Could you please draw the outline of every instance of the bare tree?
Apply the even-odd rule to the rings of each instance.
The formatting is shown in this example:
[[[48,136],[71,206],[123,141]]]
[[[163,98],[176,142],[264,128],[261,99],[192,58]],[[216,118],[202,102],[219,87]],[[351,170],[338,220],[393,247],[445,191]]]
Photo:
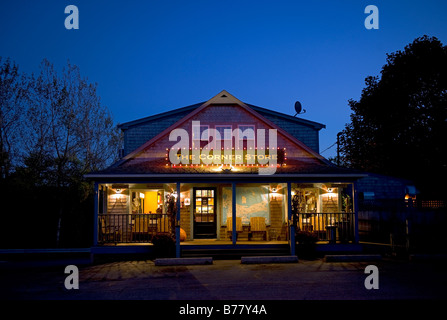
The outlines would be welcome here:
[[[24,119],[25,126],[22,131],[23,142],[26,152],[25,163],[41,185],[54,186],[60,192],[59,198],[59,216],[57,241],[59,241],[59,233],[64,210],[64,192],[69,188],[82,188],[89,189],[82,177],[85,173],[103,168],[117,160],[119,147],[121,143],[121,135],[113,122],[111,114],[100,102],[96,89],[96,84],[89,83],[87,79],[81,77],[79,68],[68,63],[61,73],[57,72],[49,61],[43,60],[40,67],[40,74],[36,77],[30,76],[29,106]]]
[[[24,77],[19,74],[18,66],[9,59],[3,60],[0,56],[0,178],[3,179],[8,176],[19,158],[19,154],[20,148],[18,148],[19,133],[23,112],[24,97],[26,93],[26,83]]]
[[[49,61],[43,60],[40,67],[40,73],[37,78],[30,76],[31,90],[28,109],[25,118],[27,125],[23,132],[23,139],[27,154],[42,160],[46,159],[52,163],[51,175],[45,183],[54,185],[58,187],[69,185],[73,175],[82,175],[88,172],[106,167],[117,159],[119,146],[121,142],[121,135],[114,124],[110,112],[100,103],[100,99],[97,93],[96,84],[89,83],[87,79],[81,77],[79,68],[68,63],[60,75]]]

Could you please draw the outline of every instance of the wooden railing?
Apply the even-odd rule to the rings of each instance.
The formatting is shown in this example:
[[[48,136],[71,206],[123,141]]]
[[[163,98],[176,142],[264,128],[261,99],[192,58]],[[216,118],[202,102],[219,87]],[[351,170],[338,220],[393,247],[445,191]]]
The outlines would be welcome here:
[[[98,219],[98,244],[119,243],[132,243],[151,242],[153,235],[160,233],[172,233],[173,231],[174,221],[172,221],[172,216],[167,214],[99,214]]]
[[[297,232],[307,232],[312,234],[316,237],[318,241],[341,242],[345,242],[354,241],[355,236],[354,213],[299,213],[298,215]]]
[[[154,235],[160,233],[168,233],[173,234],[175,222],[172,216],[167,214],[100,214],[98,217],[98,244],[123,243],[150,243]],[[354,241],[355,236],[354,213],[298,213],[297,232],[307,232],[312,234],[316,237],[318,241],[341,242],[347,242]]]

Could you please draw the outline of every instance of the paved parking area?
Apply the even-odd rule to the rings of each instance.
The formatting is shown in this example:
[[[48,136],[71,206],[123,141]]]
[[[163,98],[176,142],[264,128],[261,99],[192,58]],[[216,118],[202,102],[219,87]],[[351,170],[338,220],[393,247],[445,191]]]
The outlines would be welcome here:
[[[365,300],[384,299],[388,300],[403,299],[447,299],[447,281],[445,262],[432,261],[416,262],[383,259],[377,262],[326,262],[321,259],[309,261],[301,260],[297,263],[283,264],[241,264],[239,260],[215,260],[212,265],[180,266],[155,266],[152,260],[114,262],[95,265],[88,264],[88,261],[80,259],[43,262],[0,262],[1,300],[327,300]],[[69,264],[77,265],[79,269],[79,289],[67,290],[63,284],[68,275],[64,273],[65,266]],[[366,289],[364,283],[366,276],[365,267],[370,264],[377,265],[379,272],[379,289]]]

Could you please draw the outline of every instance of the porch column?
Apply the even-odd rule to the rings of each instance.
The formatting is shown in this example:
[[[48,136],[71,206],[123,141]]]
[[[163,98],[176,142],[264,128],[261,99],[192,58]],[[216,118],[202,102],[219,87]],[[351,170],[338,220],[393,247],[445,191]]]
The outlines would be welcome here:
[[[98,184],[96,181],[94,184],[94,214],[93,216],[94,218],[93,242],[93,246],[97,246],[98,242],[98,223],[99,215],[98,217],[99,211],[98,213],[99,207],[99,199]]]
[[[292,207],[291,202],[292,198],[291,193],[291,183],[287,181],[287,198],[288,218],[289,224],[290,244],[290,252],[291,256],[296,254],[295,245],[295,227],[292,222],[291,224],[292,216]]]
[[[181,254],[180,239],[180,209],[181,201],[180,186],[180,182],[177,182],[177,187],[176,185],[177,193],[177,205],[176,203],[177,209],[175,223],[175,229],[176,247],[176,257],[180,259]]]
[[[354,241],[355,243],[359,243],[358,221],[358,184],[356,180],[353,184],[353,190],[354,218]]]
[[[232,241],[233,245],[236,245],[236,239],[237,235],[236,226],[236,183],[233,182],[232,185]]]

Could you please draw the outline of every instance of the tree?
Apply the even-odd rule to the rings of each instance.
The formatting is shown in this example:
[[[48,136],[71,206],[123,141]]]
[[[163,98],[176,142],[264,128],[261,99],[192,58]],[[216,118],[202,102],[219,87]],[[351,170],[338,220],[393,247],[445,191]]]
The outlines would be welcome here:
[[[9,59],[3,60],[0,56],[0,179],[4,179],[10,175],[11,171],[20,155],[17,145],[22,115],[23,115],[23,104],[26,92],[26,85],[25,78],[19,74],[18,66]]]
[[[425,194],[446,196],[443,187],[447,168],[445,156],[446,152],[447,120],[447,48],[435,37],[424,36],[416,39],[403,50],[387,55],[387,62],[381,70],[381,78],[370,76],[365,79],[366,86],[363,90],[359,101],[349,100],[349,105],[352,111],[351,121],[340,134],[340,162],[347,166],[367,171],[391,175],[413,180]]]
[[[104,168],[117,160],[122,137],[118,129],[114,124],[111,114],[101,103],[97,91],[97,86],[81,76],[79,67],[69,64],[59,73],[49,61],[43,59],[38,75],[20,75],[17,66],[7,60],[2,66],[0,59],[1,101],[0,123],[2,150],[1,161],[2,173],[14,171],[10,176],[0,181],[2,194],[8,195],[8,201],[2,207],[7,212],[13,212],[25,221],[40,221],[35,218],[41,216],[42,224],[39,229],[50,230],[48,225],[53,225],[54,243],[59,244],[65,220],[71,222],[77,219],[82,220],[83,213],[75,210],[85,210],[87,200],[91,201],[93,189],[91,183],[82,178],[86,173]],[[22,203],[25,198],[31,203]],[[16,161],[12,163],[12,155]],[[32,225],[29,229],[34,232]],[[44,217],[51,215],[51,219]]]
[[[38,78],[30,77],[30,93],[29,108],[25,118],[27,124],[24,137],[24,144],[28,151],[28,156],[24,159],[29,171],[33,172],[41,184],[56,187],[59,201],[59,215],[57,233],[57,241],[59,241],[61,223],[64,212],[64,204],[68,203],[67,197],[72,193],[74,188],[80,190],[85,189],[84,197],[88,196],[89,192],[88,187],[83,179],[85,173],[103,168],[117,159],[120,140],[120,133],[114,124],[110,113],[101,105],[100,100],[96,92],[96,85],[88,83],[87,79],[81,77],[79,68],[68,63],[62,74],[57,73],[50,61],[42,60]]]
[[[96,85],[88,83],[87,79],[81,77],[79,68],[68,63],[62,74],[58,74],[51,63],[44,59],[41,64],[39,77],[30,77],[29,107],[25,117],[26,127],[24,128],[23,143],[29,157],[38,163],[46,163],[45,167],[49,169],[48,175],[42,178],[41,183],[58,187],[69,186],[73,179],[78,179],[88,172],[103,168],[117,160],[121,135],[114,124],[110,112],[100,104],[100,99],[96,92]]]

